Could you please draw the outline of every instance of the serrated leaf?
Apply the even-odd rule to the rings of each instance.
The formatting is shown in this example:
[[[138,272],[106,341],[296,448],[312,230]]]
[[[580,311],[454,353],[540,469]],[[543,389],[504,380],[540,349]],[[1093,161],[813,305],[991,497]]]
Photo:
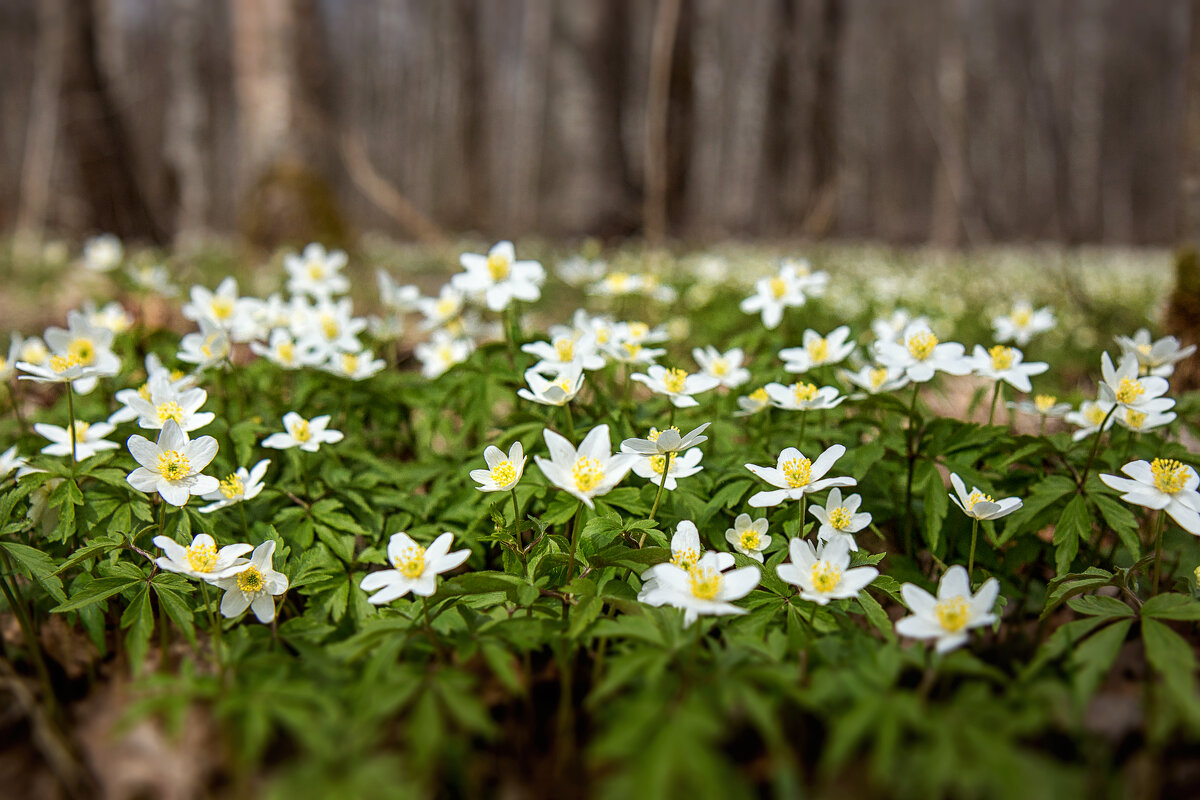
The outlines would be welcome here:
[[[51,613],[63,613],[76,610],[104,600],[130,587],[142,582],[140,578],[134,579],[127,577],[104,577],[95,580],[85,586],[78,594],[73,596],[66,602],[52,609]]]
[[[1130,606],[1112,597],[1095,595],[1071,597],[1066,601],[1067,605],[1080,614],[1109,618],[1132,617],[1135,613]]]
[[[1053,542],[1056,547],[1055,556],[1057,573],[1068,573],[1071,563],[1077,554],[1080,542],[1090,533],[1091,527],[1085,499],[1080,495],[1075,495],[1064,509],[1055,527]]]
[[[1200,602],[1191,597],[1175,593],[1159,594],[1149,599],[1142,607],[1141,612],[1143,617],[1167,620],[1180,620],[1193,621],[1200,620]]]
[[[4,548],[9,555],[19,563],[44,590],[59,603],[66,602],[66,597],[61,581],[57,576],[57,571],[55,562],[49,555],[35,548],[14,542],[0,541],[0,547]]]

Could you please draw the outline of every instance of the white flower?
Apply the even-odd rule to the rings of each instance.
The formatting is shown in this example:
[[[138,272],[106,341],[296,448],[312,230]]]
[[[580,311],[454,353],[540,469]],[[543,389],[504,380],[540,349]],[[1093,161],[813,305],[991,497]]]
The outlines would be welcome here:
[[[345,252],[341,250],[334,250],[327,253],[324,247],[318,243],[309,243],[300,255],[289,253],[284,256],[283,264],[289,275],[287,290],[293,294],[307,294],[317,299],[345,293],[349,290],[349,280],[340,272],[348,260]]]
[[[776,467],[765,467],[747,463],[745,468],[779,489],[757,493],[749,499],[748,504],[756,508],[775,506],[787,500],[798,500],[804,495],[828,488],[854,486],[857,481],[851,477],[822,478],[847,450],[843,445],[835,444],[822,453],[815,461],[810,461],[796,447],[788,447],[779,454]]]
[[[156,536],[152,542],[166,553],[155,560],[160,569],[181,574],[195,579],[213,583],[220,579],[233,576],[249,566],[250,562],[240,556],[252,550],[252,546],[244,543],[230,545],[217,549],[213,537],[202,532],[194,538],[189,546],[185,547],[166,536]]]
[[[110,271],[118,267],[124,258],[123,246],[119,238],[112,234],[103,234],[86,240],[82,253],[82,262],[84,267],[91,271],[101,273]]]
[[[313,306],[293,316],[293,329],[298,341],[313,348],[323,361],[334,353],[361,351],[362,344],[357,337],[367,326],[367,320],[353,316],[352,301],[348,298],[342,298],[337,301],[321,299]]]
[[[1014,341],[1019,347],[1025,347],[1035,335],[1053,329],[1056,325],[1056,318],[1048,306],[1035,310],[1028,301],[1016,301],[1008,315],[995,317],[992,321],[996,342]]]
[[[370,604],[377,605],[388,603],[411,592],[415,595],[427,597],[436,593],[436,575],[456,568],[465,562],[470,555],[470,550],[466,549],[449,552],[453,537],[452,533],[446,532],[436,538],[428,548],[422,547],[403,531],[391,535],[387,550],[388,560],[393,568],[371,573],[364,577],[359,585],[365,592],[377,592],[367,599]]]
[[[126,273],[135,286],[145,292],[152,292],[166,298],[177,296],[180,288],[171,282],[170,275],[166,267],[160,264],[143,264],[135,267],[131,266],[127,268]]]
[[[897,367],[868,366],[863,367],[856,372],[841,370],[839,374],[843,380],[865,390],[867,394],[873,395],[897,390],[908,384],[908,378],[905,370]]]
[[[819,410],[833,408],[842,403],[847,398],[839,396],[837,388],[830,386],[818,387],[813,383],[798,382],[787,386],[777,383],[768,383],[764,388],[775,407],[790,410]]]
[[[34,336],[23,338],[18,334],[14,332],[12,336],[14,342],[18,342],[18,357],[12,360],[23,361],[35,365],[45,365],[51,353],[41,338]]]
[[[1116,423],[1129,430],[1136,432],[1143,432],[1167,425],[1177,418],[1176,412],[1144,412],[1128,408],[1117,410],[1113,418]]]
[[[643,287],[642,276],[638,274],[632,274],[621,270],[617,270],[605,275],[600,276],[596,282],[587,288],[587,293],[594,296],[613,297],[621,297],[639,292]]]
[[[467,271],[454,276],[451,280],[454,287],[470,295],[481,295],[488,309],[497,312],[505,310],[514,299],[533,302],[540,298],[540,287],[545,278],[545,270],[539,262],[530,260],[516,261],[514,245],[509,241],[500,241],[485,255],[466,253],[460,255],[460,264]]]
[[[872,514],[856,512],[861,503],[861,497],[857,494],[851,494],[843,500],[840,488],[833,488],[830,492],[825,506],[812,505],[808,510],[821,524],[817,533],[818,540],[822,542],[841,540],[845,542],[849,551],[858,551],[858,546],[853,534],[867,527],[872,519]]]
[[[700,405],[692,396],[707,391],[719,386],[719,381],[710,375],[702,374],[690,374],[679,368],[669,369],[660,365],[650,365],[645,373],[634,373],[630,379],[644,384],[656,393],[666,396],[676,408],[694,407]]]
[[[996,345],[985,350],[981,345],[975,345],[971,359],[973,371],[979,376],[996,381],[1002,380],[1022,392],[1028,392],[1033,389],[1029,377],[1047,372],[1049,365],[1044,362],[1034,362],[1022,363],[1023,355],[1020,350],[1002,345]]]
[[[880,573],[875,567],[867,566],[850,568],[850,551],[844,538],[838,537],[815,549],[811,543],[799,538],[792,538],[789,543],[790,563],[780,564],[775,568],[781,579],[800,588],[800,598],[822,605],[828,604],[831,600],[856,598],[861,590],[871,583]]]
[[[106,422],[88,423],[77,420],[74,422],[75,440],[74,456],[77,461],[82,461],[100,452],[119,448],[119,444],[104,439],[115,430],[115,426]],[[42,454],[56,456],[70,456],[72,452],[71,433],[70,429],[44,423],[36,423],[33,427],[36,432],[51,442],[41,450]]]
[[[497,447],[490,445],[484,450],[484,458],[488,468],[471,470],[470,477],[481,485],[476,488],[484,492],[510,491],[521,479],[526,462],[526,458],[521,441],[516,441],[511,445],[507,456]]]
[[[145,429],[159,429],[169,420],[174,420],[186,433],[207,426],[216,418],[214,412],[199,412],[208,397],[206,391],[200,388],[177,390],[166,374],[156,374],[148,383],[149,400],[137,392],[127,398],[127,404],[138,416],[139,426]]]
[[[376,274],[380,303],[391,312],[397,314],[404,314],[418,311],[421,298],[420,289],[414,285],[399,285],[384,269],[377,269]]]
[[[236,471],[220,481],[217,490],[204,495],[202,500],[217,501],[198,509],[202,513],[209,513],[257,497],[263,489],[262,479],[270,463],[269,458],[258,461],[250,470],[240,466]]]
[[[656,565],[652,575],[654,585],[644,601],[651,605],[667,605],[684,610],[684,627],[690,626],[700,615],[730,615],[747,613],[745,609],[733,605],[732,601],[741,599],[757,586],[761,576],[759,567],[749,566],[727,572],[722,571],[722,562],[717,553],[706,553],[689,569],[685,570],[671,563]]]
[[[539,341],[522,345],[521,350],[542,359],[532,368],[539,373],[560,373],[569,368],[577,366],[585,370],[596,370],[604,367],[605,360],[598,350],[594,337],[589,334],[574,336],[561,335],[554,338],[552,342]]]
[[[416,356],[422,363],[422,375],[429,379],[436,379],[454,366],[466,360],[474,349],[470,340],[454,337],[443,331],[435,331],[430,342],[417,344],[414,351]]]
[[[734,413],[734,416],[748,416],[759,412],[767,408],[771,405],[771,399],[765,387],[760,387],[752,392],[748,395],[738,397],[737,400],[740,410]]]
[[[876,357],[882,366],[903,370],[909,380],[915,383],[928,382],[939,371],[954,375],[967,375],[973,366],[964,353],[963,345],[953,342],[941,343],[928,327],[911,323],[903,335],[903,343],[881,340],[877,341],[874,346]]]
[[[548,379],[533,369],[526,371],[523,376],[530,387],[518,389],[517,394],[521,398],[544,405],[561,406],[571,401],[577,396],[583,385],[583,374],[579,365],[575,365],[558,374],[552,379]]]
[[[697,527],[691,520],[681,520],[670,542],[671,556],[668,565],[687,571],[698,564],[705,551],[700,539]],[[657,564],[649,568],[642,573],[643,586],[638,596],[639,601],[656,607],[663,604],[655,592],[657,585],[654,575],[664,564]],[[734,566],[735,560],[731,553],[714,552],[716,568],[720,573]]]
[[[945,653],[966,643],[970,629],[991,624],[998,619],[992,612],[999,592],[999,584],[995,578],[988,579],[973,596],[971,592],[966,569],[958,564],[949,568],[941,578],[936,599],[926,591],[910,583],[901,585],[901,594],[912,615],[899,620],[895,624],[896,632],[903,636],[921,639],[936,638],[936,652]]]
[[[270,334],[268,343],[265,345],[257,341],[250,342],[250,349],[256,354],[285,369],[294,369],[319,363],[320,356],[315,345],[309,342],[299,344],[287,329],[281,328],[273,328]]]
[[[323,415],[307,420],[295,412],[289,412],[283,416],[284,432],[274,433],[262,442],[263,447],[275,449],[288,449],[296,447],[307,452],[317,452],[322,444],[340,442],[344,437],[342,432],[326,428],[330,420],[330,415]]]
[[[655,359],[667,352],[662,348],[647,347],[646,345],[666,341],[669,337],[664,328],[651,328],[643,322],[622,322],[612,325],[610,330],[596,330],[597,341],[602,351],[615,360],[627,364],[652,364]]]
[[[1115,369],[1107,352],[1102,354],[1102,381],[1099,386],[1099,399],[1107,403],[1115,403],[1120,406],[1144,412],[1163,412],[1176,405],[1174,400],[1163,396],[1169,388],[1168,380],[1155,376],[1139,377],[1139,366],[1137,357],[1131,353],[1123,356],[1119,365]]]
[[[1132,354],[1136,357],[1144,374],[1166,378],[1172,375],[1177,362],[1192,355],[1198,349],[1195,344],[1181,348],[1178,339],[1173,336],[1167,336],[1154,341],[1148,329],[1140,328],[1133,337],[1119,336],[1114,337],[1117,344],[1121,347],[1123,356]]]
[[[661,431],[652,427],[647,438],[627,438],[621,444],[621,451],[651,457],[676,453],[707,441],[708,437],[702,434],[711,423],[705,422],[682,436],[677,427],[672,426]]]
[[[765,517],[753,521],[749,514],[742,513],[736,518],[733,527],[726,530],[726,540],[739,552],[760,562],[764,561],[763,551],[771,544],[772,537],[767,535],[768,521]]]
[[[363,350],[356,352],[350,352],[332,353],[323,368],[329,373],[353,380],[358,381],[374,376],[386,367],[386,362],[382,359],[375,358],[372,350]]]
[[[749,381],[751,376],[750,371],[742,366],[744,359],[744,351],[740,348],[733,348],[723,354],[711,345],[704,348],[694,348],[692,352],[693,358],[700,367],[703,374],[710,376],[718,380],[719,385],[732,389],[739,387]]]
[[[127,476],[127,481],[138,491],[159,493],[166,502],[179,507],[184,506],[192,495],[203,495],[218,490],[218,479],[200,473],[213,459],[218,449],[217,441],[211,436],[202,436],[192,441],[174,420],[170,419],[164,425],[155,444],[137,434],[128,437],[127,447],[140,466]]]
[[[666,491],[673,491],[677,486],[677,479],[695,475],[703,469],[699,463],[704,456],[700,448],[692,448],[682,453],[674,452],[662,455],[655,455],[639,459],[632,465],[632,472],[639,477],[646,479],[657,485],[661,484]],[[664,469],[666,474],[664,483]]]
[[[157,379],[166,380],[173,392],[182,392],[195,386],[194,376],[168,370],[154,353],[149,353],[145,359],[147,381],[137,388],[129,388],[120,390],[115,393],[115,398],[123,406],[109,415],[108,422],[116,424],[133,421],[139,418],[139,411],[132,405],[135,399],[140,399],[150,403],[151,397],[151,382]],[[162,426],[155,424],[155,429]]]
[[[225,331],[234,342],[245,342],[253,338],[257,326],[256,319],[259,300],[239,297],[237,280],[231,276],[224,279],[214,292],[202,286],[193,286],[190,291],[190,302],[183,306],[182,312],[185,317],[196,322],[203,328],[202,321],[206,320]]]
[[[1037,394],[1032,401],[1007,402],[1007,407],[1025,414],[1047,417],[1064,417],[1073,409],[1069,403],[1057,403],[1057,396],[1046,394]],[[1097,420],[1097,425],[1102,420]]]
[[[1024,503],[1020,498],[1012,497],[995,500],[974,486],[969,494],[962,480],[956,473],[950,473],[950,480],[955,492],[949,496],[967,516],[980,520],[991,520],[1006,516],[1018,510]]]
[[[15,373],[15,369],[17,361],[21,360],[20,352],[22,348],[23,342],[22,337],[15,331],[11,334],[7,357],[0,355],[0,383],[6,383]]]
[[[417,302],[418,309],[425,318],[422,327],[426,330],[436,329],[446,325],[457,318],[462,312],[465,300],[463,293],[451,285],[446,283],[441,289],[437,298],[420,298]]]
[[[96,327],[105,328],[116,334],[122,333],[130,328],[133,322],[133,317],[118,302],[114,301],[98,308],[93,301],[89,300],[84,302],[81,312],[91,325]]]
[[[548,429],[544,430],[544,438],[550,453],[550,459],[535,456],[535,463],[551,483],[579,499],[590,508],[594,508],[593,498],[606,494],[622,480],[639,457],[633,454],[612,453],[608,424],[602,424],[592,429],[585,437],[577,449],[564,437]]]
[[[26,460],[22,458],[18,455],[17,447],[15,445],[0,453],[0,478],[4,478],[12,472],[26,466]]]
[[[267,540],[254,549],[248,564],[236,574],[210,581],[225,591],[220,606],[220,611],[225,618],[237,617],[249,607],[260,623],[269,624],[275,617],[275,602],[273,596],[281,595],[287,591],[289,584],[287,576],[273,569],[272,562],[276,544],[275,540]]]
[[[559,263],[556,269],[557,276],[566,284],[573,287],[580,287],[600,280],[604,275],[608,267],[604,260],[590,260],[580,255],[575,255]]]
[[[1133,480],[1110,474],[1101,474],[1100,478],[1108,486],[1123,493],[1121,499],[1129,503],[1164,511],[1183,528],[1192,534],[1200,535],[1200,495],[1197,491],[1200,480],[1195,469],[1172,459],[1157,458],[1152,462],[1138,460],[1125,465],[1121,470]]]
[[[927,328],[931,327],[928,318],[924,316],[914,316],[905,308],[896,308],[890,316],[877,318],[872,322],[871,327],[877,341],[888,341],[903,344],[905,331],[911,325]]]
[[[187,334],[183,336],[180,343],[181,349],[177,356],[180,361],[197,365],[201,369],[215,366],[227,360],[231,352],[231,345],[229,336],[224,328],[207,318],[201,318],[198,323],[200,331]]]
[[[802,338],[803,346],[781,350],[779,356],[786,361],[785,368],[788,372],[801,373],[817,367],[839,363],[852,353],[856,344],[846,341],[850,333],[849,327],[844,325],[837,328],[825,337],[810,329],[805,330]]]
[[[755,282],[755,293],[742,300],[739,306],[740,310],[748,314],[760,313],[763,326],[770,330],[776,329],[782,320],[784,308],[803,305],[806,300],[801,279],[792,265],[785,265],[773,276],[762,278]]]
[[[1083,401],[1079,410],[1065,414],[1065,421],[1081,428],[1074,432],[1072,437],[1074,441],[1079,441],[1098,431],[1101,425],[1107,430],[1115,424],[1115,413],[1112,417],[1108,416],[1115,404],[1110,402],[1096,401]]]
[[[52,327],[45,331],[45,340],[52,354],[43,362],[35,363],[23,360],[17,363],[17,367],[28,374],[19,377],[40,382],[71,382],[75,391],[80,394],[88,394],[95,386],[98,378],[116,375],[120,368],[120,360],[112,351],[113,332],[106,328],[94,325],[79,311],[70,311],[68,315],[68,329]],[[25,346],[36,351],[37,347],[26,341]]]

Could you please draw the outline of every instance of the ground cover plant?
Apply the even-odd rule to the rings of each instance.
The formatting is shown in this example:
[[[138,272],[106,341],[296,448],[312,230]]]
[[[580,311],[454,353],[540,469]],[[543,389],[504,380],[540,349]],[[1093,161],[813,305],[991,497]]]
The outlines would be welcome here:
[[[243,292],[249,279],[210,274],[181,291],[168,271],[126,256],[119,241],[97,239],[64,274],[90,283],[93,299],[44,331],[14,334],[0,373],[9,396],[0,469],[0,583],[11,623],[4,636],[6,689],[23,711],[6,732],[48,767],[60,796],[85,796],[112,785],[79,723],[93,697],[118,683],[125,701],[107,736],[152,722],[175,742],[197,742],[188,791],[205,796],[985,797],[1180,796],[1196,785],[1200,714],[1195,658],[1200,522],[1195,456],[1197,396],[1172,389],[1175,367],[1195,350],[1148,329],[1162,291],[1141,271],[1118,272],[1105,302],[1064,300],[1102,279],[1094,272],[1058,284],[1041,266],[1015,290],[968,274],[981,296],[955,294],[936,269],[917,282],[917,305],[895,274],[871,282],[829,260],[682,258],[626,253],[527,260],[510,242],[464,254],[448,282],[418,289],[397,268],[373,273],[313,244],[260,275],[262,297]]]

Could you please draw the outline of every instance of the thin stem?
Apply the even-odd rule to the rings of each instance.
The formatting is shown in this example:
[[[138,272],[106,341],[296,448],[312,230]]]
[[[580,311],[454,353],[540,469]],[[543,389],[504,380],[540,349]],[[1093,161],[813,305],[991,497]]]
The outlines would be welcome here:
[[[1117,409],[1117,405],[1114,404],[1101,423],[1097,430],[1095,439],[1087,461],[1079,479],[1079,485],[1081,489],[1085,486],[1089,470],[1097,453],[1101,437],[1109,420]]]
[[[446,655],[441,645],[434,632],[429,611],[427,597],[421,596],[425,631],[440,660],[446,661]]]
[[[0,558],[3,562],[4,574],[0,574],[0,587],[11,610],[16,615],[45,695],[45,704],[48,715],[56,720],[58,716],[58,707],[53,685],[32,621],[19,594],[15,581],[10,585],[8,578],[12,573],[12,563],[6,551],[0,548]]]
[[[969,584],[973,586],[973,568],[975,557],[978,530],[979,526],[979,518],[973,518],[972,533],[971,543],[969,556],[968,567]]]
[[[72,383],[69,381],[66,383],[67,389],[68,410],[70,418],[70,423],[71,461],[73,470],[77,463],[76,448],[76,420],[74,408]]]
[[[1001,380],[996,380],[989,413],[988,424],[990,426],[994,424],[994,418],[998,400],[1001,392],[1002,384]]]
[[[575,429],[573,413],[570,407],[570,402],[568,401],[563,403],[562,408],[564,409],[567,425],[568,437],[573,441],[575,437]]]
[[[663,470],[653,504],[647,520],[653,521],[656,511],[665,488],[665,484],[669,475],[671,462],[675,454],[673,453],[664,454]],[[645,538],[645,532],[643,532],[642,539],[643,543]],[[642,546],[639,542],[639,548]]]
[[[570,542],[568,572],[565,583],[568,584],[573,580],[575,567],[575,559],[581,520],[583,514],[582,510],[583,506],[583,502],[579,502],[573,523]],[[567,603],[564,596],[564,617],[565,619]]]
[[[804,534],[804,522],[807,500],[807,494],[802,494],[798,508],[798,526],[796,536],[802,538]]]
[[[202,600],[209,618],[210,629],[213,639],[214,658],[222,681],[224,681],[225,667],[223,655],[222,628],[209,597],[207,581],[201,580],[200,584]]]
[[[516,495],[514,486],[510,491],[514,514],[514,529],[515,537],[519,546],[523,548],[524,544],[520,524],[520,514],[518,500]]]
[[[160,499],[159,502],[158,527],[156,538],[164,535],[166,511],[166,503]]]
[[[1162,540],[1165,527],[1166,515],[1162,509],[1157,512],[1157,520],[1155,540],[1155,563],[1153,575],[1153,592],[1155,596],[1159,593],[1162,557]]]
[[[14,414],[18,422],[22,436],[28,434],[28,427],[16,395],[16,392],[11,381],[6,381],[5,385]]]
[[[799,445],[802,450],[804,447],[804,440],[808,416],[807,410],[801,410],[801,421],[799,431]]]
[[[245,504],[242,500],[237,503],[239,510],[244,533],[248,538],[249,534],[249,525],[247,519],[245,508]]]

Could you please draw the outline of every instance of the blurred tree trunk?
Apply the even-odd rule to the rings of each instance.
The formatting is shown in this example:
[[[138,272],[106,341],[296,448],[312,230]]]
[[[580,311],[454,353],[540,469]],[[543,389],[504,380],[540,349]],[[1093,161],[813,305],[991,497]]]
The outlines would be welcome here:
[[[331,70],[317,0],[230,0],[235,88],[239,123],[240,229],[252,244],[269,248],[284,244],[298,245],[310,237],[338,245],[346,239],[345,224],[329,181],[333,149],[329,127],[330,97],[325,90]]]
[[[208,233],[207,214],[210,194],[207,167],[204,149],[208,122],[207,104],[200,73],[201,42],[205,13],[205,0],[173,0],[173,18],[171,23],[170,76],[172,91],[168,110],[166,140],[167,157],[174,170],[178,201],[174,230],[174,242],[179,248],[190,249],[203,242]]]
[[[1190,7],[1190,37],[1186,67],[1186,81],[1184,147],[1180,192],[1182,200],[1181,207],[1179,238],[1183,243],[1195,247],[1200,245],[1200,0],[1192,0]]]
[[[967,22],[966,0],[951,0],[953,8],[948,23],[950,30],[942,35],[936,77],[939,102],[935,140],[938,152],[938,168],[935,179],[930,238],[935,245],[954,248],[962,241],[968,204],[966,108],[966,93],[967,71],[965,42]]]
[[[66,0],[44,0],[37,5],[37,47],[34,65],[34,81],[25,140],[14,240],[14,255],[20,261],[32,260],[38,256],[47,219],[59,120],[61,75],[63,63],[62,54],[66,33]]]
[[[61,81],[62,133],[76,172],[80,192],[87,208],[87,224],[96,231],[111,232],[123,238],[144,239],[157,243],[164,242],[164,230],[137,182],[129,142],[114,104],[105,76],[101,72],[97,48],[97,24],[94,0],[70,2],[70,9],[53,15],[62,26]]]
[[[818,43],[814,68],[814,96],[811,108],[809,137],[811,158],[810,175],[812,188],[811,199],[802,228],[804,235],[819,238],[828,235],[836,224],[838,188],[838,160],[839,154],[837,124],[839,111],[838,102],[839,95],[837,70],[840,61],[844,27],[844,10],[841,0],[821,0],[821,37]]]
[[[652,247],[660,246],[667,232],[669,175],[668,148],[668,129],[670,106],[671,69],[679,20],[681,0],[658,0],[657,10],[653,21],[645,121],[644,158],[645,182],[643,204],[643,225],[645,238]]]

